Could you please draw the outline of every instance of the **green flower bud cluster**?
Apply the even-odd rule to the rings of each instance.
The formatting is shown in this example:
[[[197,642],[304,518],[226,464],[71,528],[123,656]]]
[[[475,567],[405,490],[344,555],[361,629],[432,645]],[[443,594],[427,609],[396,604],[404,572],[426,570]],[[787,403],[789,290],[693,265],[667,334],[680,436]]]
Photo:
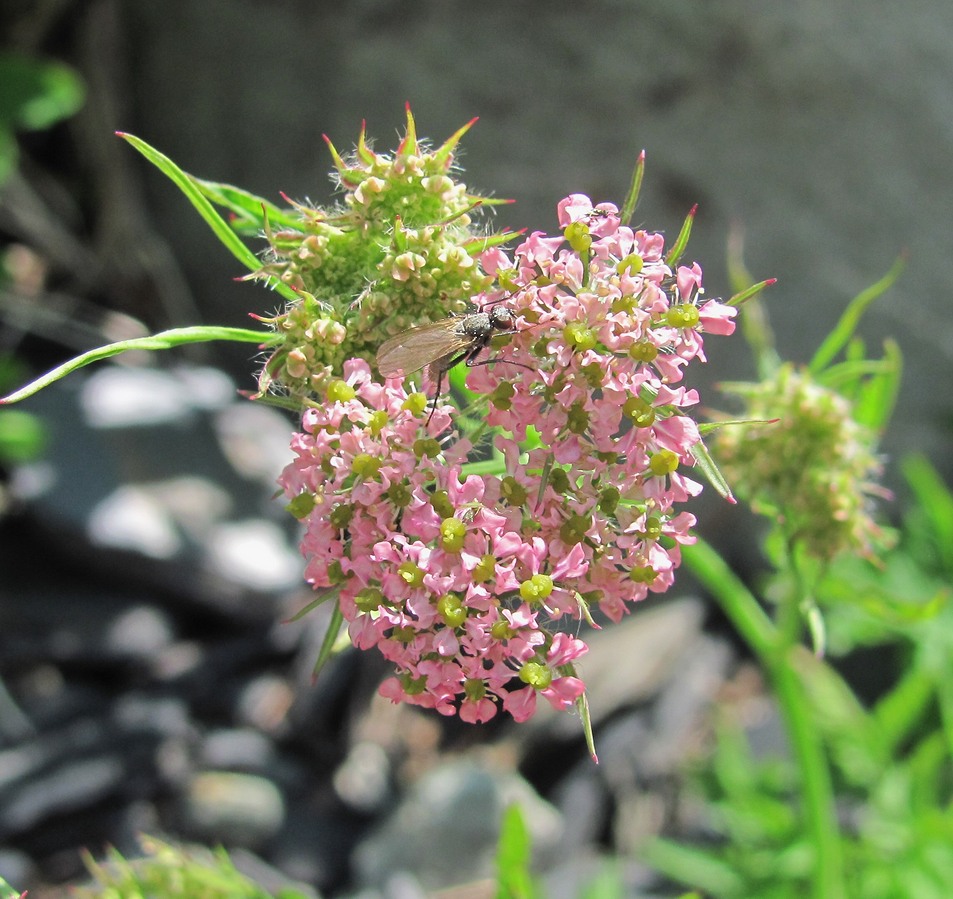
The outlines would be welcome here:
[[[420,322],[439,319],[466,309],[470,297],[487,288],[493,280],[480,269],[478,254],[508,238],[505,234],[485,235],[473,225],[474,211],[492,202],[467,192],[465,185],[453,179],[453,149],[472,122],[457,131],[436,150],[417,139],[414,120],[408,108],[406,133],[394,155],[375,153],[367,146],[363,129],[354,153],[345,160],[328,141],[336,169],[334,176],[344,196],[332,210],[295,203],[276,230],[264,229],[269,245],[259,275],[280,279],[301,295],[280,314],[266,321],[286,337],[267,363],[260,383],[263,391],[276,384],[294,396],[306,397],[320,392],[328,378],[338,374],[345,358],[362,357],[370,362],[382,340]]]
[[[872,497],[883,494],[876,482],[883,466],[875,453],[876,435],[853,419],[849,400],[790,365],[784,365],[770,378],[760,383],[730,384],[725,388],[742,397],[746,406],[744,417],[764,424],[720,427],[713,449],[717,462],[730,483],[758,511],[778,520],[787,538],[802,543],[816,558],[829,559],[843,551],[869,555],[889,539],[872,517]]]

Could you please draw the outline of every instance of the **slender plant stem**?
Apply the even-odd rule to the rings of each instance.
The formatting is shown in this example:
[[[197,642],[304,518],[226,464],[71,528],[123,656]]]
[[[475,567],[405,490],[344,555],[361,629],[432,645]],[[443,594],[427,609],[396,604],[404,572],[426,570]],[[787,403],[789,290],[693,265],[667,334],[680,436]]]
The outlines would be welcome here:
[[[792,661],[792,654],[797,648],[791,626],[786,621],[785,633],[779,630],[763,610],[757,600],[715,551],[700,538],[695,545],[683,547],[683,558],[689,568],[713,594],[736,629],[751,648],[771,678],[799,772],[805,820],[816,852],[812,894],[815,899],[843,899],[845,892],[841,838],[837,821],[830,774],[820,734],[812,718],[809,702]],[[796,597],[790,599],[796,610]]]

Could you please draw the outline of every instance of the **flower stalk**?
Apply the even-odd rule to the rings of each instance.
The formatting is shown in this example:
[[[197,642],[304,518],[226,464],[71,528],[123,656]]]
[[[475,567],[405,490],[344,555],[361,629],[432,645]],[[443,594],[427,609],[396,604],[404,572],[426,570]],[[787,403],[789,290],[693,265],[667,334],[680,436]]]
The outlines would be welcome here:
[[[804,687],[794,664],[795,653],[802,651],[799,639],[800,628],[792,623],[800,621],[800,597],[793,590],[781,603],[778,617],[786,622],[783,626],[776,625],[764,611],[758,601],[709,544],[700,539],[682,552],[685,564],[711,593],[727,617],[752,650],[768,676],[775,692],[801,785],[802,812],[815,854],[815,863],[812,869],[812,896],[816,899],[842,899],[846,897],[841,838],[829,765]]]

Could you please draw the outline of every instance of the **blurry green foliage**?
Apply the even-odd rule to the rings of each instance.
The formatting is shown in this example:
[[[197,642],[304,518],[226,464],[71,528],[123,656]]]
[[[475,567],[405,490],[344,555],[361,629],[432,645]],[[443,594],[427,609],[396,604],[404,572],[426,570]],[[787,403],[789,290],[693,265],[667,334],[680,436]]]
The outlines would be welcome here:
[[[79,76],[69,67],[62,63],[42,60],[11,53],[0,53],[0,184],[4,183],[16,167],[19,159],[15,137],[17,131],[43,130],[72,115],[82,106],[85,98],[85,87]]]

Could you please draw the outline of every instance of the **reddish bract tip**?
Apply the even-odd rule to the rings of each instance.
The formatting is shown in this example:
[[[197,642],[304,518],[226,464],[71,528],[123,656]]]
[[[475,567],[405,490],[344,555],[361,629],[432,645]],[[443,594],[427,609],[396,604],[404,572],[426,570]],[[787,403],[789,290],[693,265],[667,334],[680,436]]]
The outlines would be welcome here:
[[[127,135],[127,133],[118,130],[114,132],[115,136],[117,136],[121,138],[125,138]]]

